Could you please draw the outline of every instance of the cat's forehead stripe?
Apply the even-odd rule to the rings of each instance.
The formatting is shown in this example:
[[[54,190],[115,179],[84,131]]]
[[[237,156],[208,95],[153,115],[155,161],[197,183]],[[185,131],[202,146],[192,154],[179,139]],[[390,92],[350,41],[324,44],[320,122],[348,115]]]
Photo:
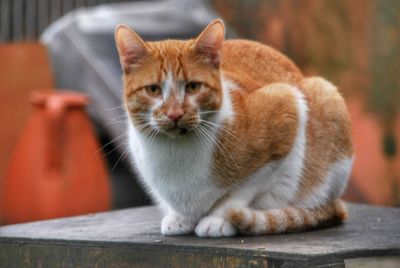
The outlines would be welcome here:
[[[182,53],[179,48],[175,46],[172,48],[170,47],[167,49],[163,46],[160,44],[158,44],[159,48],[157,55],[156,53],[157,59],[160,63],[160,72],[157,77],[165,78],[167,75],[168,71],[171,71],[175,79],[176,78],[187,79],[187,74],[184,69],[182,62]],[[160,79],[160,82],[162,82],[162,79]],[[183,77],[179,76],[182,75]]]
[[[186,71],[184,67],[183,66],[181,56],[180,54],[177,58],[178,59],[179,67],[180,67],[179,71],[181,71],[184,79],[186,81],[188,81],[188,76]]]
[[[180,63],[178,59],[178,56],[174,61],[173,65],[174,71],[174,75],[177,79],[179,76],[179,75],[181,68]]]

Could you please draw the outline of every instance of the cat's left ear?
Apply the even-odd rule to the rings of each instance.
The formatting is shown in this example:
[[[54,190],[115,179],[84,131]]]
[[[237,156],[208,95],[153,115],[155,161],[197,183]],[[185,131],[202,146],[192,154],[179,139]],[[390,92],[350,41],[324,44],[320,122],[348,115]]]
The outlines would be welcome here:
[[[218,19],[210,23],[197,38],[194,45],[196,52],[204,55],[209,58],[211,63],[216,66],[219,66],[220,60],[221,49],[225,38],[225,28],[222,20]]]

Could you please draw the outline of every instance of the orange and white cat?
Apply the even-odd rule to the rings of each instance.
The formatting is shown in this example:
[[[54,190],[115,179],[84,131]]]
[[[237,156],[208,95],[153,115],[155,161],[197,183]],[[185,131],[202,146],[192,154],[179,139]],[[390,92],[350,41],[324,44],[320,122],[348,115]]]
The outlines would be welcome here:
[[[338,198],[344,190],[352,165],[353,154],[350,121],[343,98],[332,84],[320,77],[305,78],[296,66],[286,57],[269,47],[256,42],[241,40],[224,41],[224,26],[221,20],[214,20],[197,38],[190,40],[168,40],[157,42],[145,42],[129,28],[121,25],[116,28],[116,42],[123,70],[125,108],[128,114],[129,143],[135,165],[145,186],[165,213],[161,226],[161,232],[166,235],[180,235],[194,233],[202,237],[232,236],[238,234],[264,234],[306,230],[343,221],[347,214],[345,206]]]

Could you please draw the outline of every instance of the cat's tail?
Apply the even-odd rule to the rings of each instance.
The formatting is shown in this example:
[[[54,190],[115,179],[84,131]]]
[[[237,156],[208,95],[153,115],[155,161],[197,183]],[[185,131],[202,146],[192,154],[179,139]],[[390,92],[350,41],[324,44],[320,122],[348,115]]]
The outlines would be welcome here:
[[[273,209],[261,211],[252,209],[248,207],[238,208],[231,208],[226,215],[228,220],[238,229],[239,233],[250,235],[282,233],[303,231],[313,229],[319,227],[337,224],[343,221],[347,218],[347,209],[345,203],[337,198],[336,200],[321,206],[314,208],[304,208],[290,207],[279,209]]]

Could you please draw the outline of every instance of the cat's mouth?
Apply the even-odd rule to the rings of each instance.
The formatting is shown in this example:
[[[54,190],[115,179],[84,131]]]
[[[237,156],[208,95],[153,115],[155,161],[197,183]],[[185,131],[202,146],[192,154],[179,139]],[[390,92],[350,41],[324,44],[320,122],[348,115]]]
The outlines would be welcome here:
[[[166,136],[174,138],[179,137],[184,137],[190,135],[194,132],[195,126],[195,122],[182,121],[176,122],[161,122],[159,121],[157,125],[157,129]]]
[[[174,137],[184,136],[188,135],[191,131],[189,128],[174,126],[174,127],[167,129],[165,129],[161,132],[164,132],[167,136]]]
[[[184,128],[176,126],[174,127],[173,127],[166,131],[168,132],[180,135],[184,135],[188,133],[189,130],[186,128]]]

